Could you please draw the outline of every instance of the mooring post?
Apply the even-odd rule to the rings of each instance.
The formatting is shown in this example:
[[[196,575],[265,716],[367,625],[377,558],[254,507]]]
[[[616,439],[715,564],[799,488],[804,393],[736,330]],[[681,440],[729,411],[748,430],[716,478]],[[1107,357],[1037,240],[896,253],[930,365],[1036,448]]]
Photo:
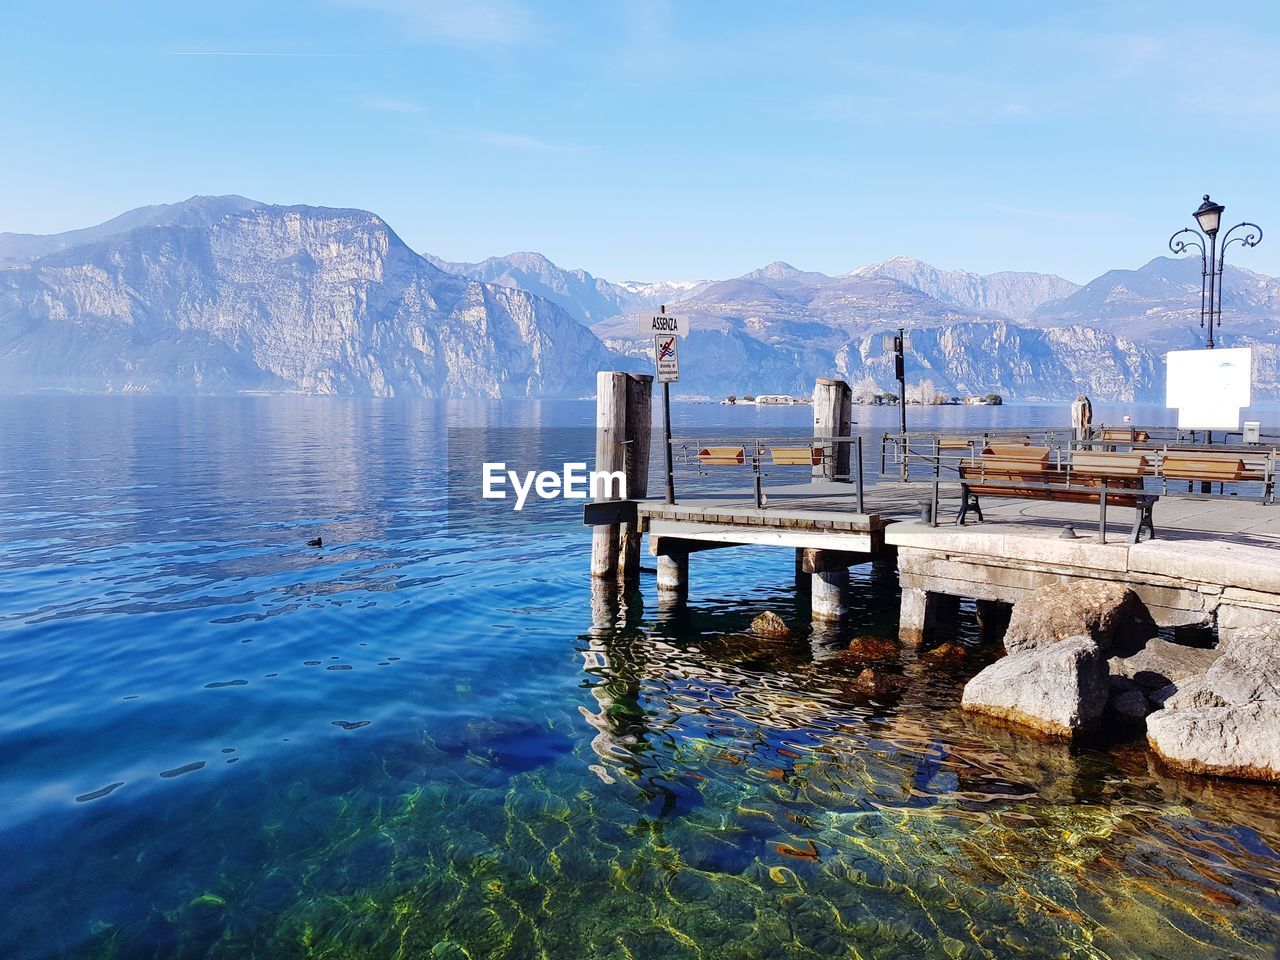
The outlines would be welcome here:
[[[596,416],[596,470],[603,472],[619,472],[625,470],[627,387],[628,374],[615,371],[601,371],[597,373]],[[619,524],[593,526],[591,573],[594,578],[614,579],[618,574]],[[616,499],[602,484],[596,496],[597,502]]]
[[[627,374],[625,381],[626,398],[625,409],[625,469],[627,498],[633,500],[644,499],[647,495],[652,426],[652,375]],[[618,581],[627,589],[637,587],[639,580],[642,535],[638,518],[620,526]]]
[[[815,446],[819,446],[821,438],[847,438],[851,435],[852,409],[851,389],[845,381],[831,378],[817,378],[813,395],[813,417]],[[850,480],[850,444],[846,441],[824,444],[824,454],[819,463],[814,464],[812,474],[814,479],[834,480],[838,478],[846,481]]]

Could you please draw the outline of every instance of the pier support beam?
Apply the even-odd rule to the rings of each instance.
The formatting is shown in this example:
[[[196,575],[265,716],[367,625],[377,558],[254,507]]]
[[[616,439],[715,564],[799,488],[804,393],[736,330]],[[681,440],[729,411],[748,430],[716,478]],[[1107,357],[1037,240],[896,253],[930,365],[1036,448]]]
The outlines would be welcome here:
[[[811,583],[810,574],[805,570],[804,565],[805,550],[802,548],[795,548],[795,582],[797,594],[806,595],[810,593],[811,587]]]
[[[982,641],[990,641],[1002,638],[1004,633],[1008,626],[1012,610],[1012,604],[992,600],[976,599],[976,619]]]
[[[596,470],[612,472],[624,470],[627,381],[626,373],[611,371],[600,371],[597,375],[596,414]],[[591,570],[592,578],[614,580],[617,574],[620,527],[616,524],[593,527]],[[615,499],[601,496],[597,500]]]
[[[935,634],[939,625],[954,620],[959,604],[959,598],[912,587],[903,587],[901,591],[899,638],[904,644],[919,645]]]
[[[852,403],[850,386],[843,380],[828,378],[817,378],[813,396],[814,437],[849,437],[852,423]],[[834,449],[828,450],[820,463],[813,466],[813,479],[833,480],[838,477],[847,480],[850,475],[850,443],[842,442],[833,445]]]
[[[627,373],[625,386],[626,396],[624,460],[628,499],[637,500],[647,496],[652,419],[651,406],[653,376]],[[638,587],[642,539],[639,518],[620,526],[618,580],[626,590]]]
[[[848,603],[849,573],[847,567],[811,574],[811,602],[812,620],[827,622],[842,620],[848,613]]]
[[[603,472],[622,472],[627,479],[627,495],[631,500],[646,496],[651,432],[651,410],[652,376],[601,370],[597,375],[596,416],[596,470]],[[595,526],[593,530],[591,569],[593,579],[619,582],[625,589],[638,585],[641,535],[638,522]],[[597,500],[620,499],[601,495]]]
[[[657,557],[657,584],[660,602],[681,601],[687,599],[688,585],[688,564],[689,556],[686,552],[678,554],[666,555]]]

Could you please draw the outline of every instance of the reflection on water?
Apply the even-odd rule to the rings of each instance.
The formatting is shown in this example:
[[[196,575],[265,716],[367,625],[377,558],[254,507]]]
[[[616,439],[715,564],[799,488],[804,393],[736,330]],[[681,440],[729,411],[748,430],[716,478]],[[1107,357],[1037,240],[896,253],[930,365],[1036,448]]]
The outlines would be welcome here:
[[[0,634],[10,666],[0,678],[0,769],[7,791],[0,826],[3,957],[636,957],[1273,957],[1280,934],[1280,797],[1273,788],[1167,777],[1137,744],[1041,744],[963,716],[956,708],[962,682],[990,658],[966,612],[947,656],[903,654],[875,640],[895,635],[895,581],[884,569],[855,568],[852,613],[845,626],[812,631],[788,553],[726,550],[693,557],[689,604],[657,606],[650,577],[642,597],[592,596],[585,577],[588,538],[574,506],[538,510],[521,537],[456,498],[446,514],[437,456],[445,424],[589,425],[590,405],[471,407],[262,400],[79,405],[65,400],[0,404]],[[748,636],[751,617],[768,608],[795,627],[791,640]],[[545,442],[548,454],[582,460],[569,431]],[[325,549],[304,547],[320,531]]]

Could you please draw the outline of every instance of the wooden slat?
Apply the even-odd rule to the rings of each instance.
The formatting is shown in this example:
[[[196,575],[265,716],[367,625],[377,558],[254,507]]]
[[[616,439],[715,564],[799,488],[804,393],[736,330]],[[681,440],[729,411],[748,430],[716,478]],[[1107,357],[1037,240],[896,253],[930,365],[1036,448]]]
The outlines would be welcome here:
[[[1106,477],[1141,477],[1146,473],[1148,466],[1147,458],[1139,454],[1105,453],[1076,451],[1071,456],[1071,470],[1074,475]]]
[[[1045,463],[1050,455],[1050,449],[1046,447],[1031,446],[1027,444],[992,443],[983,452],[984,462],[991,458],[998,460],[1013,460],[1022,462]]]
[[[742,465],[745,461],[745,452],[743,447],[721,446],[712,446],[700,449],[698,456],[701,464],[707,466]]]
[[[772,465],[802,465],[811,466],[821,464],[823,457],[823,447],[796,446],[794,447],[770,447],[769,451]]]
[[[1161,460],[1161,469],[1164,476],[1170,478],[1219,482],[1228,482],[1244,479],[1244,465],[1239,457],[1232,459],[1207,458],[1199,455],[1191,456],[1169,454]]]

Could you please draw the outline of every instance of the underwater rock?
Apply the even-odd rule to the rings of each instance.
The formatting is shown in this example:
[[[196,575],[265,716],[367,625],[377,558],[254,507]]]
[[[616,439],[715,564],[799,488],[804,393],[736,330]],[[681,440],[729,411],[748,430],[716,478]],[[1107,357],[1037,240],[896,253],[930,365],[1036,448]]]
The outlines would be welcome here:
[[[1087,636],[1077,636],[1038,648],[1011,654],[984,669],[966,684],[961,701],[964,709],[1027,727],[1051,736],[1066,737],[1098,729],[1108,700],[1109,690],[1107,663],[1094,640]]]
[[[1158,690],[1172,683],[1205,673],[1222,655],[1220,651],[1186,646],[1158,638],[1151,638],[1137,652],[1128,656],[1112,656],[1108,662],[1110,671],[1113,676],[1129,678],[1145,689]]]
[[[758,636],[774,638],[785,638],[791,636],[791,630],[783,620],[775,613],[771,611],[765,611],[753,619],[750,628],[750,632]]]
[[[878,673],[868,666],[862,670],[850,685],[853,690],[866,696],[878,699],[895,694],[899,688],[902,681],[898,678]]]
[[[896,658],[899,653],[898,645],[889,639],[873,636],[859,636],[852,639],[847,649],[841,652],[840,657],[847,659],[865,661],[892,659]]]
[[[951,641],[947,641],[940,645],[926,651],[921,655],[923,659],[936,663],[960,663],[968,657],[968,651],[960,644]]]
[[[1247,705],[1159,711],[1148,718],[1148,741],[1153,750],[1169,765],[1188,772],[1275,782],[1280,781],[1280,701],[1256,701]]]
[[[1098,581],[1085,589],[1076,583],[1052,585],[1039,590],[1014,604],[1004,639],[1005,648],[1011,654],[1040,648],[1073,637],[1086,636],[1102,649],[1109,649],[1120,634],[1149,630],[1150,617],[1142,603],[1134,592],[1120,583]]]

